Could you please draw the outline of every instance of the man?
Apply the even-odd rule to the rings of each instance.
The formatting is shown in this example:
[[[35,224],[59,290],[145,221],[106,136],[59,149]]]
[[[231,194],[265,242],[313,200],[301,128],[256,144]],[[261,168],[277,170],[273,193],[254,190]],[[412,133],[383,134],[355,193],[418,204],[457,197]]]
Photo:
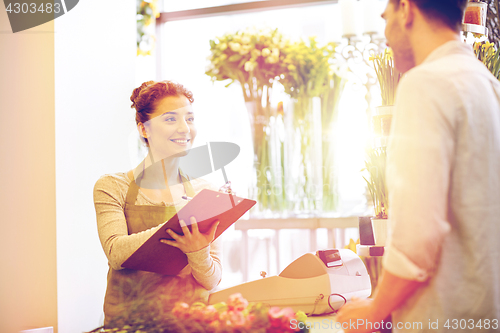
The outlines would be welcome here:
[[[466,0],[390,0],[382,16],[386,21],[386,38],[394,53],[395,64],[405,75],[398,88],[388,151],[387,174],[392,234],[383,259],[384,268],[374,299],[355,301],[344,306],[336,318],[347,332],[371,332],[381,327],[390,328],[395,332],[500,332],[500,213],[500,84],[475,57],[470,47],[460,41],[459,29]],[[392,312],[392,323],[381,323]]]

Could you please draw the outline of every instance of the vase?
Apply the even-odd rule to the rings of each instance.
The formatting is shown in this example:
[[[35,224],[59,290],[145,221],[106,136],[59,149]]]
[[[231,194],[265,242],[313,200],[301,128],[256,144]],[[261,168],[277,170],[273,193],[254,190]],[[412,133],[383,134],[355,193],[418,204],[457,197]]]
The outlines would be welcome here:
[[[373,131],[375,135],[375,147],[383,147],[387,146],[388,137],[390,133],[390,130],[395,107],[394,105],[389,105],[387,106],[380,106],[375,108],[375,112],[372,118],[373,126]]]
[[[267,103],[263,106],[261,100],[256,99],[245,103],[248,113],[252,137],[254,158],[253,159],[253,172],[250,183],[249,190],[249,196],[258,202],[250,212],[251,218],[269,218],[281,216],[285,209],[284,181],[283,170],[283,140],[284,134],[283,115],[279,113]]]
[[[389,219],[382,219],[372,218],[371,220],[375,246],[386,246],[389,233],[390,230]]]
[[[285,193],[287,205],[290,214],[301,217],[318,215],[322,208],[322,158],[321,143],[322,139],[321,134],[321,110],[319,98],[313,98],[306,96],[301,96],[291,100],[285,113],[285,126],[286,130],[285,151]]]
[[[346,82],[346,80],[340,76],[334,74],[331,79],[327,88],[321,95],[321,131],[322,141],[321,145],[322,155],[322,187],[323,191],[322,198],[322,212],[324,215],[336,211],[339,202],[338,179],[338,175],[336,163],[336,151],[335,147],[336,141],[336,128],[339,111],[339,101]]]

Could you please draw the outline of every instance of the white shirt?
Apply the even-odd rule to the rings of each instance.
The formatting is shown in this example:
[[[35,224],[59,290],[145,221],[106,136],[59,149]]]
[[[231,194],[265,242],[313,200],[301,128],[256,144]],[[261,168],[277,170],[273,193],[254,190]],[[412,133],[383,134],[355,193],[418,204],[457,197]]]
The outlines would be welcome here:
[[[389,272],[402,278],[428,282],[393,314],[393,323],[420,322],[422,327],[403,332],[448,331],[444,326],[449,319],[450,329],[454,319],[470,319],[468,326],[480,319],[500,320],[500,83],[474,55],[470,47],[458,41],[451,41],[433,51],[422,64],[408,71],[398,87],[395,112],[388,149],[387,176],[389,196],[389,216],[392,232],[383,260],[384,268]],[[438,330],[429,329],[429,321],[438,321]],[[478,331],[500,331],[500,321],[496,329]]]

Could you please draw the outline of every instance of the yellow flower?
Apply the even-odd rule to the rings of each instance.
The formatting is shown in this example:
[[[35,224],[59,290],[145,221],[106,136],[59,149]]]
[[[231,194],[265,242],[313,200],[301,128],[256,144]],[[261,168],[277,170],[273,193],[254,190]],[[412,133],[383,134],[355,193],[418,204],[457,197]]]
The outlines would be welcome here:
[[[268,48],[264,48],[263,50],[262,48],[262,56],[265,57],[269,56],[271,53],[271,52]]]
[[[274,64],[278,62],[279,60],[279,56],[272,55],[266,59],[266,62],[272,64]]]
[[[226,50],[227,49],[227,45],[226,43],[222,43],[219,45],[219,49],[222,51]]]
[[[242,46],[239,52],[241,55],[245,55],[245,54],[249,53],[249,52],[252,47],[249,45],[242,45]]]
[[[247,72],[253,71],[255,68],[257,64],[256,62],[252,61],[247,61],[246,63],[245,61],[244,70]]]
[[[257,49],[253,49],[251,52],[252,57],[255,58],[259,57],[261,55],[261,51]]]
[[[229,47],[232,51],[236,52],[239,52],[241,48],[241,45],[238,43],[231,42],[229,43]]]

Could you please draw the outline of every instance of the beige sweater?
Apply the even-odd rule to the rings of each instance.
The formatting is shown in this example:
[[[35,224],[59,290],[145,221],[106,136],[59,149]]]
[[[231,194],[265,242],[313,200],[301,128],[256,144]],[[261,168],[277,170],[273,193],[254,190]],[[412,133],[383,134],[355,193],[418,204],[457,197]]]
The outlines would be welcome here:
[[[126,194],[131,182],[126,173],[106,174],[96,182],[93,193],[99,237],[110,266],[117,271],[124,268],[120,265],[153,234],[164,224],[129,236],[124,211]],[[222,272],[221,259],[221,245],[219,240],[215,240],[208,246],[196,252],[186,253],[188,262],[191,267],[193,276],[202,286],[208,290],[214,289],[220,281]],[[136,205],[166,206],[175,204],[177,211],[188,202],[184,200],[174,203],[154,202],[145,196],[140,189],[136,201]],[[190,181],[196,194],[203,189],[208,188],[215,190],[214,186],[201,178]]]

